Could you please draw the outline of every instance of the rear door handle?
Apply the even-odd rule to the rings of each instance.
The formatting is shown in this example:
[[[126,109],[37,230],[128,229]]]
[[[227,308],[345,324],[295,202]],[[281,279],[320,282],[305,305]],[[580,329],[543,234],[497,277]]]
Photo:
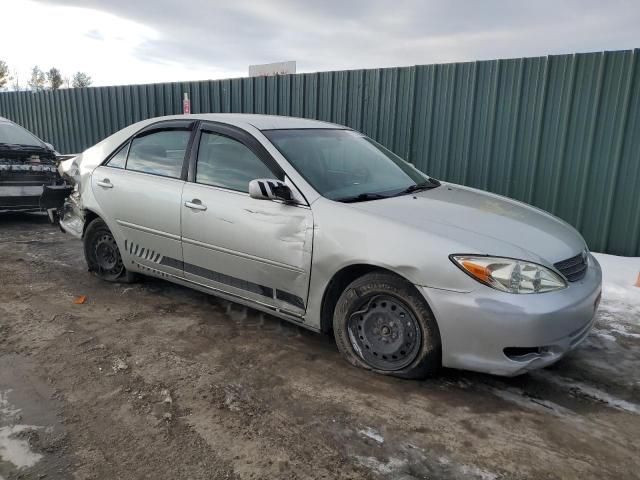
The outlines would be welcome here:
[[[193,210],[198,210],[203,211],[207,210],[207,206],[203,205],[201,201],[197,199],[193,199],[191,202],[187,201],[184,204],[184,206]]]
[[[113,185],[108,178],[106,178],[101,181],[97,181],[96,183],[100,186],[106,188],[113,188]]]

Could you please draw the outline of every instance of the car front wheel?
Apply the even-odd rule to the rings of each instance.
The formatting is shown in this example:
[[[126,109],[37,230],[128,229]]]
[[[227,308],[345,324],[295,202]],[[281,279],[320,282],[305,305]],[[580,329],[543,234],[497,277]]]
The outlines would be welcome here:
[[[85,256],[89,270],[100,279],[111,282],[123,282],[127,283],[132,281],[136,278],[133,273],[126,270],[116,242],[112,234],[107,226],[102,219],[96,217],[87,227],[84,236],[84,250]]]
[[[405,378],[423,378],[433,373],[439,368],[441,361],[441,343],[438,327],[430,308],[415,287],[396,275],[381,272],[367,274],[353,281],[340,296],[334,312],[333,325],[337,346],[345,358],[353,365],[380,373]]]

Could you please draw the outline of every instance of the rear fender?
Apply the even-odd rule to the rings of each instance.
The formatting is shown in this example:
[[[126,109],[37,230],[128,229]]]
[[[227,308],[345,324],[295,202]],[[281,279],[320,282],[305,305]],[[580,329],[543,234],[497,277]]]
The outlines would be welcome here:
[[[76,191],[67,198],[63,205],[59,221],[60,229],[76,238],[81,239],[83,235],[86,221],[86,213],[83,208],[81,202],[78,192]]]

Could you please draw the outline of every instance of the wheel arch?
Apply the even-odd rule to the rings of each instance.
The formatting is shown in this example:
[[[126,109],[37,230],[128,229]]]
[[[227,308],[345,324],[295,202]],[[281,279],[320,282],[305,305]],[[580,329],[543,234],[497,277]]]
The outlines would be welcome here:
[[[83,208],[84,219],[84,223],[83,228],[82,235],[81,239],[84,240],[87,228],[95,219],[100,219],[107,227],[110,231],[114,237],[118,246],[121,250],[121,256],[122,254],[124,259],[127,252],[122,250],[123,245],[121,244],[121,240],[117,234],[119,232],[114,232],[113,226],[109,224],[105,218],[94,210],[90,208]]]
[[[82,238],[84,238],[87,228],[90,223],[97,218],[100,218],[104,223],[104,219],[99,215],[91,209],[86,209],[85,207],[84,212],[84,222],[82,234]]]
[[[339,298],[342,293],[349,284],[355,280],[369,273],[376,272],[382,272],[391,274],[400,278],[405,281],[409,285],[413,286],[413,283],[404,276],[388,268],[373,264],[359,263],[346,266],[339,270],[332,276],[324,290],[322,299],[320,315],[320,324],[321,332],[327,334],[331,334],[333,327],[333,314]],[[428,305],[428,300],[424,300]]]

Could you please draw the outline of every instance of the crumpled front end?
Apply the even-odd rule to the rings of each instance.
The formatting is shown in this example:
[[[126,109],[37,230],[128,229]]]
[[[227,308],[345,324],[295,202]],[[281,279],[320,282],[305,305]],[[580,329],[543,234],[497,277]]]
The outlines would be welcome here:
[[[45,200],[50,199],[52,192],[62,192],[62,200],[70,193],[70,189],[64,193],[65,186],[56,172],[56,158],[51,151],[25,147],[1,147],[0,152],[0,211],[40,211],[48,209],[48,203],[43,202],[43,193],[48,192]]]

